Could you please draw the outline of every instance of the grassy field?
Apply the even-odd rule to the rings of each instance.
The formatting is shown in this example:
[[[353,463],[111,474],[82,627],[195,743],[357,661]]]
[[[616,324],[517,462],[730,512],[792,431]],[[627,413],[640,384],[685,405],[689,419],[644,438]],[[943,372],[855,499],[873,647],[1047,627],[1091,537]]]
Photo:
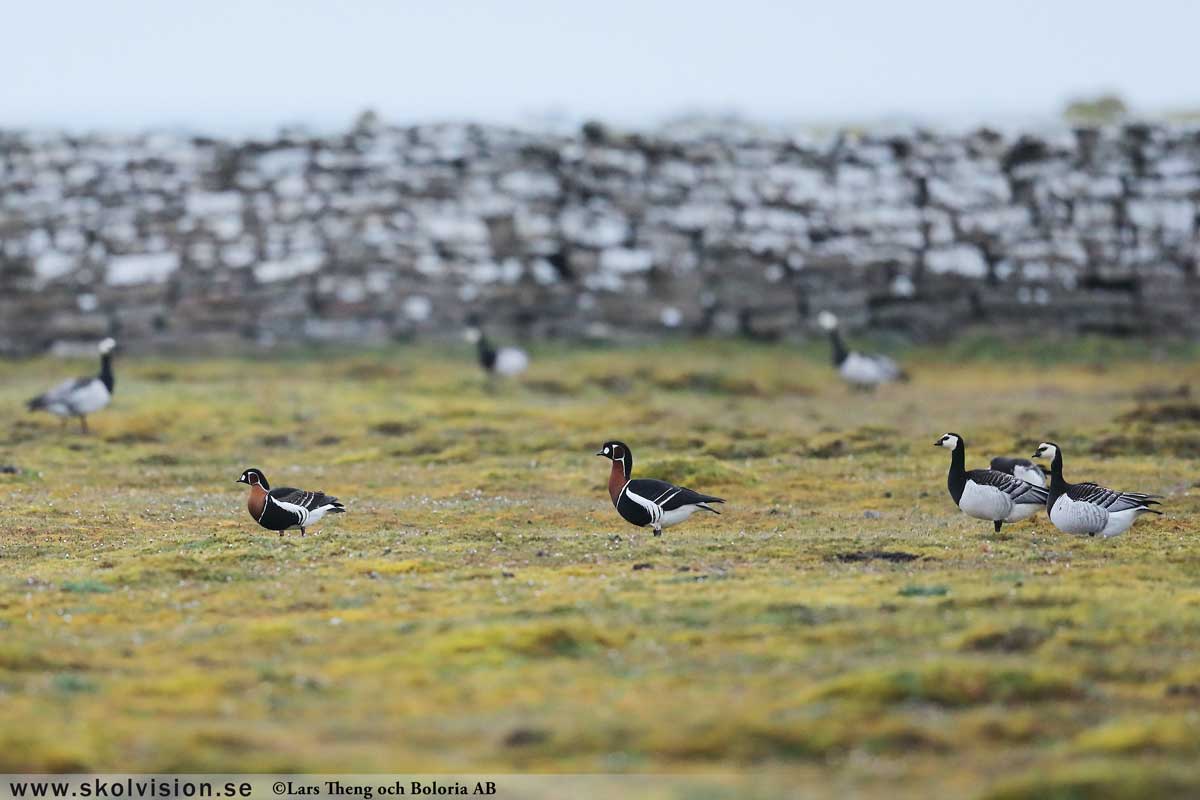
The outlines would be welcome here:
[[[1200,377],[1194,349],[1160,352],[1088,342],[1032,358],[972,345],[906,353],[913,381],[865,397],[834,381],[823,350],[710,343],[627,350],[541,350],[525,380],[488,390],[467,350],[420,349],[225,360],[119,359],[115,404],[93,418],[90,437],[23,411],[23,399],[94,364],[46,360],[0,363],[0,463],[19,467],[0,481],[0,771],[346,771],[750,773],[755,786],[871,796],[1135,796],[1200,793],[1200,469],[1200,401],[1184,394]],[[930,446],[946,430],[966,436],[969,467],[1000,453],[1027,456],[1043,438],[1063,445],[1068,478],[1167,494],[1164,517],[1146,517],[1122,538],[1102,542],[1059,535],[1043,516],[996,533],[955,510],[944,487],[949,454]],[[610,437],[632,445],[638,476],[669,479],[729,498],[722,516],[701,515],[657,538],[620,520],[605,493],[609,463],[592,455]],[[247,515],[240,471],[259,466],[275,484],[325,489],[350,509],[305,538],[262,531]]]

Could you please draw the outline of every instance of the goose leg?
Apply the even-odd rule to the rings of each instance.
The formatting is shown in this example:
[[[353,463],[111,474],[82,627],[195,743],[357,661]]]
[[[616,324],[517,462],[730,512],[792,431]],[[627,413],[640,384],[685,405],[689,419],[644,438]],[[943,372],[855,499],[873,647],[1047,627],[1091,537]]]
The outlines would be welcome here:
[[[300,529],[301,530],[301,534],[302,536],[306,536],[306,528],[302,526]]]
[[[994,520],[994,529],[996,533],[1000,532],[1003,521],[1001,520]]]
[[[86,415],[80,415],[81,427],[81,431],[84,435],[89,433],[88,425],[87,424]]]
[[[655,537],[659,537],[662,535],[662,531],[661,526],[656,525],[653,529],[653,534]]]

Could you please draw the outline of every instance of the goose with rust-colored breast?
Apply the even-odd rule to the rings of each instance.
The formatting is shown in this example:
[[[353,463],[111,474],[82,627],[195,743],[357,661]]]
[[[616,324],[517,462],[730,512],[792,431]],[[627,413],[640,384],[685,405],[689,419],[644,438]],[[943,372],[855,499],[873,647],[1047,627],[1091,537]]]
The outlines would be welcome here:
[[[320,491],[308,491],[287,487],[272,489],[264,473],[255,467],[244,471],[236,482],[248,485],[250,489],[247,506],[250,514],[261,527],[278,532],[281,537],[286,530],[299,528],[302,536],[306,534],[306,528],[321,520],[328,513],[344,513],[346,509],[336,497],[329,496]]]
[[[632,479],[633,456],[630,448],[622,442],[613,440],[605,443],[596,455],[610,459],[612,463],[608,484],[609,494],[614,506],[621,517],[631,524],[640,527],[650,526],[655,536],[660,536],[663,529],[683,522],[699,509],[719,514],[710,504],[726,502],[720,497],[703,494],[656,479]]]
[[[1064,533],[1112,538],[1123,533],[1141,516],[1147,513],[1162,514],[1151,507],[1160,503],[1161,495],[1138,492],[1117,491],[1092,483],[1073,484],[1066,482],[1063,473],[1063,457],[1061,448],[1053,442],[1042,442],[1034,453],[1035,458],[1049,459],[1051,463],[1051,476],[1047,508],[1051,522]]]

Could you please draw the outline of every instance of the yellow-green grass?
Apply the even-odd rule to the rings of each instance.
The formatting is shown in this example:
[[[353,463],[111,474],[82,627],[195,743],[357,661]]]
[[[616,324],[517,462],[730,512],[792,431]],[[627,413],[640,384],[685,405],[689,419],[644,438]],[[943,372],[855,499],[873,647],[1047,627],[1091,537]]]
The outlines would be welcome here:
[[[909,351],[912,382],[862,396],[836,382],[821,349],[701,343],[623,349],[544,349],[523,381],[486,385],[467,350],[420,348],[220,359],[121,358],[115,404],[93,417],[90,437],[21,409],[24,398],[91,365],[48,360],[0,363],[0,462],[21,468],[0,480],[0,770],[746,772],[770,786],[810,786],[829,793],[1027,797],[1200,793],[1200,581],[1199,402],[1179,392],[1200,377],[1191,348],[1160,352],[1087,343],[1023,359],[1018,348]],[[948,454],[930,446],[946,430],[964,434],[975,466],[996,454],[1027,455],[1045,438],[1064,446],[1069,478],[1167,494],[1164,517],[1148,517],[1112,542],[1065,537],[1043,517],[1002,530],[959,514],[944,489]],[[592,456],[611,437],[633,446],[637,474],[677,480],[729,499],[721,517],[703,514],[657,539],[617,518],[605,491],[609,463]],[[256,465],[274,482],[336,493],[349,508],[305,538],[262,531],[249,517],[236,476]]]

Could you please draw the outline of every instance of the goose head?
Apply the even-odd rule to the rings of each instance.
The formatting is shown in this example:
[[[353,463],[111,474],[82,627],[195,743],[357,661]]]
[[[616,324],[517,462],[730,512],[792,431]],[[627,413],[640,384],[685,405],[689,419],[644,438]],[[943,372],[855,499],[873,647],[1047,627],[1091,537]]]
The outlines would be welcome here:
[[[1057,444],[1050,442],[1044,442],[1039,444],[1033,455],[1034,458],[1040,458],[1053,461],[1060,454],[1060,449]]]
[[[269,484],[265,476],[260,469],[250,468],[245,470],[235,482],[246,484],[250,486],[260,486],[265,490],[270,490]]]
[[[941,447],[953,450],[957,449],[959,445],[962,441],[962,437],[955,433],[945,433],[940,439],[934,442],[932,446]]]

